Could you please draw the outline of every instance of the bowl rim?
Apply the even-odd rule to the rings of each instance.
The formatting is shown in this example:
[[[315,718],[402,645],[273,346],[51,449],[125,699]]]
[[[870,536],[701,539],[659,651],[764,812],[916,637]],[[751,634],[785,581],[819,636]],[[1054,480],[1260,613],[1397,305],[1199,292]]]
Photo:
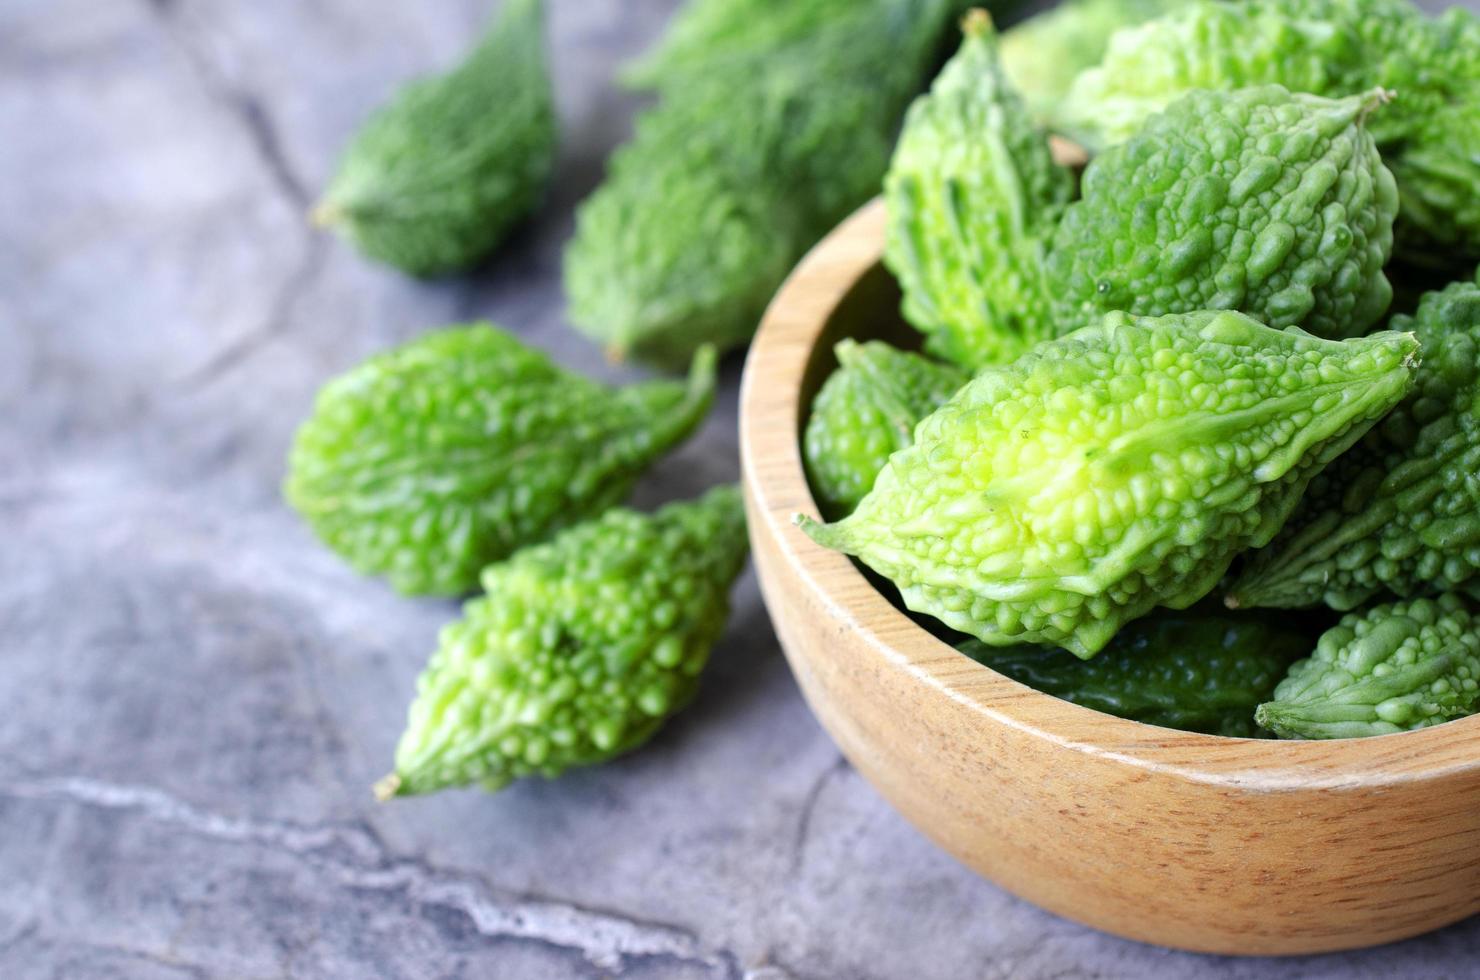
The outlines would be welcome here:
[[[1363,738],[1317,741],[1255,739],[1190,733],[1115,717],[1041,693],[968,658],[914,623],[872,586],[848,557],[817,545],[793,524],[794,513],[820,514],[804,473],[800,443],[802,383],[813,354],[835,308],[882,260],[885,220],[884,202],[877,197],[852,214],[803,257],[768,306],[747,357],[740,387],[739,433],[742,479],[749,505],[752,535],[768,539],[827,616],[855,632],[871,652],[917,683],[968,707],[986,722],[1016,727],[1071,750],[1117,759],[1130,766],[1243,790],[1285,791],[1392,784],[1480,771],[1480,714],[1415,731]]]

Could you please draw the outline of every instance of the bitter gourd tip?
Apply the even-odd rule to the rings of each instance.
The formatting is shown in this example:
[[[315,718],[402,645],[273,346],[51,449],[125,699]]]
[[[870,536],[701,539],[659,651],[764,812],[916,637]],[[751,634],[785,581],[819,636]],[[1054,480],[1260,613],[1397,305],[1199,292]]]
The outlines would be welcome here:
[[[329,229],[336,225],[343,217],[342,210],[331,201],[325,200],[313,206],[308,215],[309,222],[313,227],[321,229]]]
[[[1254,721],[1259,727],[1273,732],[1285,726],[1279,706],[1271,702],[1266,702],[1257,706],[1254,713]]]
[[[983,8],[976,7],[969,10],[962,18],[960,27],[963,34],[969,38],[981,37],[987,35],[993,28],[993,20],[989,11]]]
[[[369,790],[374,793],[377,802],[386,802],[401,795],[401,773],[388,773],[376,780]]]
[[[715,387],[718,357],[717,348],[712,344],[704,344],[696,352],[691,362],[688,378],[688,389],[691,398],[711,398]]]
[[[826,524],[806,514],[798,512],[793,515],[792,522],[816,543],[824,547],[839,550],[844,546],[835,524]]]
[[[402,780],[398,774],[393,772],[376,781],[373,785],[372,790],[378,802],[385,802],[399,795]]]

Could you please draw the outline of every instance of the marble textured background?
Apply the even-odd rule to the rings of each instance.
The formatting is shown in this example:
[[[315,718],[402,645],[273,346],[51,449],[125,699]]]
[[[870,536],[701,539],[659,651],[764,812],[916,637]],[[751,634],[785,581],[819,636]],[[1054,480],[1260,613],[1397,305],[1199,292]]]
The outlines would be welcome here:
[[[1370,953],[1254,962],[1180,954],[1109,938],[1034,909],[963,870],[909,827],[845,763],[809,715],[788,674],[750,577],[739,586],[734,617],[699,700],[644,751],[607,766],[490,795],[468,792],[378,806],[367,788],[386,768],[414,679],[453,603],[404,601],[341,566],[278,501],[284,447],[319,383],[363,357],[443,322],[489,316],[582,370],[621,378],[564,325],[558,268],[574,205],[597,181],[605,154],[627,132],[633,101],[609,84],[614,66],[657,36],[674,0],[551,0],[551,25],[565,144],[549,206],[478,276],[423,285],[367,263],[306,226],[302,216],[356,122],[399,80],[454,58],[487,13],[488,0],[394,3],[387,0],[0,0],[0,775],[0,977],[440,977],[818,980],[825,978],[1363,978],[1476,976],[1480,920]],[[734,358],[717,412],[700,437],[653,471],[638,495],[644,506],[736,476]]]

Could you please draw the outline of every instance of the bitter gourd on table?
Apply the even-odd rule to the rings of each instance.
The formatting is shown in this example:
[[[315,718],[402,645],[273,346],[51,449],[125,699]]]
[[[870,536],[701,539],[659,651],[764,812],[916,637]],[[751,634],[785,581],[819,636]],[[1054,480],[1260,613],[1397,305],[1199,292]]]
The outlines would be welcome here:
[[[804,457],[812,488],[827,511],[841,515],[851,511],[869,490],[890,454],[909,445],[915,425],[964,385],[969,375],[957,368],[875,341],[860,344],[846,339],[834,348],[839,364],[815,397],[803,438]]]
[[[544,53],[542,0],[508,0],[500,17],[461,65],[446,74],[413,81],[366,122],[349,146],[314,218],[340,231],[369,256],[423,277],[466,269],[488,254],[536,203],[551,173],[556,139],[555,113]]]
[[[803,251],[879,188],[903,108],[928,78],[951,17],[963,4],[955,0],[702,0],[686,9],[671,32],[675,39],[642,75],[659,92],[659,103],[640,116],[633,139],[613,155],[606,179],[578,210],[576,233],[565,253],[564,276],[573,323],[617,357],[633,356],[663,364],[682,362],[704,341],[724,348],[744,343],[753,332],[765,304]]]
[[[1047,241],[1074,192],[1074,174],[1053,161],[1045,134],[1035,128],[1027,109],[1004,76],[992,25],[986,12],[975,11],[964,20],[962,45],[929,90],[911,106],[883,185],[888,216],[884,260],[902,287],[904,317],[926,335],[926,350],[969,368],[1008,361],[1054,332],[1044,264]]]
[[[1239,551],[1266,543],[1282,525],[1312,475],[1350,445],[1407,393],[1418,344],[1410,334],[1382,333],[1343,342],[1268,328],[1238,313],[1206,311],[1155,318],[1109,313],[1100,325],[1039,345],[1011,365],[984,370],[916,429],[914,446],[894,454],[857,510],[837,523],[822,525],[798,514],[798,521],[818,543],[854,555],[896,584],[906,605],[994,646],[1028,642],[1061,646],[1086,659],[1101,650],[1121,626],[1160,605],[1183,609],[1212,590]]]
[[[474,588],[483,566],[622,500],[645,468],[692,432],[707,413],[714,391],[714,352],[707,348],[696,357],[688,383],[663,380],[614,389],[563,370],[510,335],[486,323],[444,329],[377,356],[327,384],[319,393],[312,416],[299,428],[290,456],[285,496],[324,541],[363,573],[384,574],[401,593],[463,594]]]
[[[1405,256],[1422,257],[1442,243],[1455,255],[1480,255],[1480,208],[1448,209],[1454,183],[1480,187],[1480,158],[1465,149],[1475,145],[1473,138],[1455,143],[1450,129],[1473,130],[1480,110],[1480,18],[1455,7],[1432,19],[1406,0],[1198,0],[1140,26],[1120,30],[1112,38],[1102,64],[1081,73],[1060,105],[1055,124],[1091,146],[1106,146],[1132,136],[1145,119],[1192,89],[1226,89],[1277,82],[1293,91],[1336,97],[1381,87],[1395,93],[1394,103],[1372,121],[1372,132],[1405,193],[1399,228]],[[1437,166],[1447,174],[1441,181],[1414,180],[1405,186],[1403,171],[1429,172]]]
[[[489,567],[482,576],[485,595],[466,604],[463,617],[443,630],[438,647],[421,678],[396,755],[394,773],[376,787],[379,796],[416,794],[476,783],[494,791],[515,778],[537,774],[553,776],[571,767],[599,762],[639,746],[694,695],[711,648],[726,624],[729,588],[741,569],[747,549],[742,501],[738,487],[725,485],[695,501],[674,503],[648,515],[618,507]]]
[[[1259,734],[1252,718],[1256,706],[1269,699],[1291,664],[1309,651],[1309,638],[1301,631],[1258,618],[1189,612],[1157,613],[1127,624],[1098,656],[1086,662],[1065,651],[1028,646],[996,648],[971,639],[957,647],[965,654],[1019,682],[1049,694],[1109,714],[1163,727],[1250,738]]]
[[[1480,286],[1464,281],[1425,295],[1414,315],[1393,317],[1392,329],[1415,331],[1424,350],[1412,393],[1368,435],[1316,479],[1285,530],[1265,549],[1253,555],[1226,598],[1231,606],[1299,607],[1323,602],[1339,610],[1351,609],[1385,589],[1402,597],[1473,586],[1480,581]]]
[[[1202,309],[1237,309],[1272,327],[1297,326],[1331,338],[1361,333],[1385,313],[1393,293],[1383,270],[1390,253],[1398,193],[1363,122],[1383,100],[1380,92],[1332,100],[1267,86],[1230,92],[1194,91],[1149,120],[1139,134],[1092,160],[1084,174],[1082,198],[1069,207],[1055,233],[1048,266],[1060,330],[1090,323],[1107,309],[1153,316]]]
[[[1001,59],[1008,78],[1040,122],[1047,123],[1055,118],[1059,102],[1067,95],[1078,73],[1099,63],[1115,30],[1144,22],[1178,7],[1189,0],[1067,0],[1004,31],[1001,40]]]
[[[1423,598],[1373,607],[1365,612],[1350,614],[1320,637],[1313,655],[1294,664],[1275,690],[1273,699],[1257,707],[1256,722],[1284,737],[1319,739],[1371,736],[1418,729],[1474,713],[1480,706],[1480,626],[1464,600],[1451,592],[1434,599]]]

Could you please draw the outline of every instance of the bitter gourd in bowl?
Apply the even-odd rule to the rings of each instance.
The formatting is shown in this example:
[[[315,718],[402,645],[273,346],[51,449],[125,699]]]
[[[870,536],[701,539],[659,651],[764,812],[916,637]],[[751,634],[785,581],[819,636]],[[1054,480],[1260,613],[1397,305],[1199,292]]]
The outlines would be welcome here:
[[[1189,612],[1158,612],[1127,624],[1101,653],[1087,662],[1065,651],[1028,646],[997,648],[970,639],[957,647],[963,653],[1006,676],[1044,692],[1102,712],[1168,728],[1240,737],[1263,735],[1253,718],[1256,707],[1270,698],[1291,664],[1309,652],[1309,640],[1301,628],[1247,615]]]
[[[861,344],[845,339],[834,348],[839,363],[814,400],[803,438],[803,451],[810,479],[820,501],[831,513],[846,514],[864,497],[892,453],[911,444],[915,425],[951,397],[969,379],[967,374],[951,365],[935,362],[919,354],[898,349],[878,340]]]
[[[1463,598],[1451,592],[1441,596],[1381,605],[1347,616],[1321,636],[1312,656],[1294,664],[1269,701],[1257,708],[1257,723],[1287,738],[1339,738],[1391,734],[1430,726],[1473,713],[1480,707],[1480,625]]]
[[[1388,332],[1346,341],[1329,341],[1296,331],[1276,331],[1238,313],[1204,311],[1156,318],[1110,313],[1096,326],[1038,345],[1010,365],[984,370],[916,428],[914,445],[894,454],[856,511],[832,525],[797,515],[804,530],[819,543],[855,556],[896,584],[906,605],[993,646],[1027,642],[1057,645],[1087,659],[1104,647],[1120,627],[1157,606],[1186,607],[1213,590],[1239,552],[1267,543],[1281,527],[1313,475],[1351,445],[1408,392],[1419,345],[1411,334]]]
[[[1424,351],[1412,393],[1359,443],[1318,477],[1281,534],[1267,547],[1254,555],[1227,593],[1230,606],[1301,607],[1323,602],[1337,610],[1348,610],[1383,592],[1409,597],[1474,587],[1480,580],[1480,286],[1468,280],[1425,295],[1414,314],[1393,317],[1391,328],[1415,332]]]

